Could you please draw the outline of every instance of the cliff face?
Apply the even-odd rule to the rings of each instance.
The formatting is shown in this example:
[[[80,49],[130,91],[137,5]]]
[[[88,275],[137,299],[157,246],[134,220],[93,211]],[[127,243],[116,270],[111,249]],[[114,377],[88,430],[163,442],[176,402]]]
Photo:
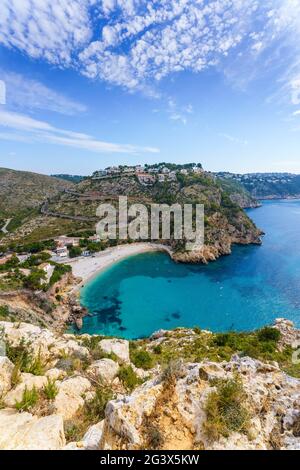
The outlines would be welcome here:
[[[300,367],[291,359],[299,357],[293,348],[300,339],[300,332],[288,320],[278,319],[274,328],[266,328],[250,334],[214,334],[197,328],[155,332],[149,339],[130,342],[123,340],[93,336],[56,335],[46,329],[24,323],[0,322],[2,340],[7,354],[0,356],[0,449],[107,449],[182,449],[300,449]]]

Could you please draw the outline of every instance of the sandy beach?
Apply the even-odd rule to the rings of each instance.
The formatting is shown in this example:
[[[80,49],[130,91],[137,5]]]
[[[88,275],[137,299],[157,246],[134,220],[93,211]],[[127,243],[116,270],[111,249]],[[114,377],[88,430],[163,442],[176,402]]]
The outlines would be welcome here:
[[[66,262],[72,267],[73,275],[82,279],[82,282],[74,287],[74,290],[78,290],[87,282],[97,275],[103,270],[120,260],[128,257],[134,255],[146,252],[157,251],[164,251],[171,254],[170,248],[164,245],[152,243],[137,243],[133,244],[122,245],[110,248],[94,255],[94,257],[80,258]]]

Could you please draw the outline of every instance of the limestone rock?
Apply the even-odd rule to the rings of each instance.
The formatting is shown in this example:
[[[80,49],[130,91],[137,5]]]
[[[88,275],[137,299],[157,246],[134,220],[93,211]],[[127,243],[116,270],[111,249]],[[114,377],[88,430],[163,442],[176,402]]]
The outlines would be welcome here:
[[[0,356],[0,397],[11,388],[11,378],[14,367],[13,363],[6,357],[2,356]]]
[[[63,420],[61,416],[55,415],[51,415],[39,419],[33,424],[29,430],[25,435],[22,440],[15,448],[15,450],[58,450],[63,448],[65,444],[65,440],[63,424]]]
[[[4,409],[0,411],[0,449],[7,450],[52,450],[61,449],[65,444],[65,440],[63,428],[63,422],[60,416],[53,415],[41,418],[37,418],[29,413],[19,413],[14,410],[8,409]]]
[[[101,380],[107,382],[111,382],[116,376],[119,370],[119,365],[114,361],[110,359],[106,358],[99,360],[92,363],[90,367],[88,368],[87,373],[92,375]]]
[[[45,386],[47,382],[47,378],[44,376],[35,376],[31,374],[27,373],[22,373],[20,378],[21,382],[4,397],[4,402],[6,406],[10,407],[14,407],[17,402],[22,400],[23,394],[26,387],[28,391],[29,390],[35,389],[40,390]]]
[[[65,421],[74,417],[80,408],[82,408],[84,404],[84,400],[83,396],[91,387],[91,383],[85,378],[79,376],[71,378],[65,380],[59,384],[59,390],[54,400],[53,406],[56,413],[62,416]]]
[[[117,339],[113,338],[115,339],[107,339],[101,340],[99,344],[100,344],[101,349],[106,353],[114,353],[121,361],[125,363],[129,363],[130,362],[129,351],[129,342],[126,340]]]
[[[100,448],[100,445],[103,435],[105,421],[103,420],[98,423],[90,427],[84,436],[82,441],[83,445],[86,450],[96,450]]]
[[[47,372],[46,370],[45,376],[51,380],[53,380],[55,381],[64,379],[66,376],[67,375],[65,371],[64,371],[60,369],[55,368],[51,369],[50,368]]]

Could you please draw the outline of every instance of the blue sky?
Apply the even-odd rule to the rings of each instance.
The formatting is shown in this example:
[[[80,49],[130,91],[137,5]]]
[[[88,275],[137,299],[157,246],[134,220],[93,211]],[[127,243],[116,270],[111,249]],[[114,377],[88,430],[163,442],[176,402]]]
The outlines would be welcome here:
[[[114,164],[129,164],[164,161],[185,162],[201,162],[206,169],[214,171],[223,170],[238,172],[263,171],[288,171],[300,173],[300,0],[159,0],[2,0],[0,20],[0,129],[0,166],[49,173],[89,174],[94,170]]]

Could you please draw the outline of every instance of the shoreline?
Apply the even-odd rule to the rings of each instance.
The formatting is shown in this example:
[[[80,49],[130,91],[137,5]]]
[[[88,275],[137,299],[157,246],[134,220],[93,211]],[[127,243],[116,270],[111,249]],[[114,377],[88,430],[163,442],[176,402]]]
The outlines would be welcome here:
[[[65,264],[71,266],[74,277],[82,279],[81,281],[72,288],[72,293],[78,292],[87,283],[91,281],[107,268],[119,261],[130,257],[136,255],[148,252],[164,252],[172,256],[172,251],[168,246],[160,244],[141,242],[139,243],[119,245],[115,247],[109,248],[97,254],[93,257],[75,259],[74,261],[69,261]]]

